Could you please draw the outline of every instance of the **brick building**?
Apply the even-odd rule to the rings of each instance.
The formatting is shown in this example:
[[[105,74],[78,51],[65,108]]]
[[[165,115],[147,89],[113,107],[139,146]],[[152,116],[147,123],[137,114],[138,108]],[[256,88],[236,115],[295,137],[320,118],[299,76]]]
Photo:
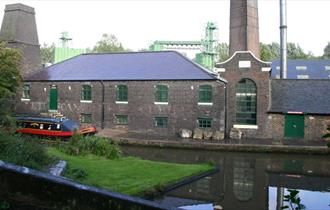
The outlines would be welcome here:
[[[169,51],[161,52],[139,52],[100,54],[84,54],[54,65],[25,78],[22,96],[18,101],[16,108],[17,112],[38,114],[44,112],[55,111],[82,123],[92,123],[99,127],[128,129],[128,131],[154,133],[168,135],[176,135],[180,128],[193,129],[197,127],[221,131],[224,131],[224,102],[225,80],[216,77],[204,69],[178,53]]]
[[[45,112],[58,112],[83,124],[91,123],[102,128],[112,128],[127,129],[134,132],[153,133],[163,135],[176,135],[180,128],[193,129],[197,127],[224,132],[228,138],[232,130],[241,133],[243,138],[272,139],[295,138],[310,140],[320,140],[330,122],[330,80],[312,79],[299,80],[295,79],[278,79],[270,76],[278,73],[277,65],[259,60],[259,41],[258,8],[257,0],[230,0],[230,58],[226,61],[216,64],[216,73],[211,73],[178,53],[169,51],[103,54],[84,54],[46,68],[41,71],[29,74],[37,70],[40,63],[38,59],[39,47],[34,17],[34,9],[21,4],[7,5],[5,15],[0,34],[0,40],[6,40],[9,46],[21,49],[24,57],[22,71],[25,77],[22,93],[17,97],[16,109],[17,113],[38,114]],[[300,64],[294,65],[297,72],[315,69],[317,65],[322,65],[322,75],[328,75],[329,65],[325,62],[307,62],[304,69]],[[16,26],[20,30],[13,30]],[[25,16],[24,20],[18,19]]]

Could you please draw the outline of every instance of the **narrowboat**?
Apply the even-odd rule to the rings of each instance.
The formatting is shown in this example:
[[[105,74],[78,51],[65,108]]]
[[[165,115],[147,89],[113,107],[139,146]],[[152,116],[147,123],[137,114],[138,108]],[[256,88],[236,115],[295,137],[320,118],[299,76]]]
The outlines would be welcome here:
[[[18,133],[36,135],[51,137],[71,137],[75,132],[79,134],[86,135],[94,135],[97,131],[95,126],[90,126],[82,128],[79,127],[78,123],[72,120],[63,118],[55,118],[33,117],[16,117],[17,130],[15,131]]]

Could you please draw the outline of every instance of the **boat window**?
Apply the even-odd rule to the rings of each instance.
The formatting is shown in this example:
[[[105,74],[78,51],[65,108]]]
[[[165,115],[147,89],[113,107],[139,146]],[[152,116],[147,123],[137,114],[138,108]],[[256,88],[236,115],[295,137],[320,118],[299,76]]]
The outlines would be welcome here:
[[[41,123],[39,128],[41,129],[44,129],[44,125],[42,124]]]

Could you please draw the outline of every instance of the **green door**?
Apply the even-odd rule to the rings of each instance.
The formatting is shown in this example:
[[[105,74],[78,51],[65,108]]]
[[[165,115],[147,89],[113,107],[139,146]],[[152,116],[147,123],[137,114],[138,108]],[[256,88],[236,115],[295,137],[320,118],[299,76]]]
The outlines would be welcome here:
[[[57,110],[57,87],[55,86],[51,86],[50,89],[50,98],[49,109],[52,110]]]
[[[304,138],[304,115],[291,114],[287,114],[286,116],[285,114],[285,132],[284,137],[289,138]]]

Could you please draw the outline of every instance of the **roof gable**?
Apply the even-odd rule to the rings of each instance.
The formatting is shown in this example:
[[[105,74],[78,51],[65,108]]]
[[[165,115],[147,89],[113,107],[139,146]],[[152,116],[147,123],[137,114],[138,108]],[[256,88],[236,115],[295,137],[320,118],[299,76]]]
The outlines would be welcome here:
[[[70,81],[74,80],[81,81],[86,80],[90,81],[97,80],[215,80],[217,79],[203,68],[176,52],[172,51],[162,51],[160,52],[138,52],[116,53],[84,54],[75,57],[48,67],[41,71],[25,78],[25,80],[32,81]]]

